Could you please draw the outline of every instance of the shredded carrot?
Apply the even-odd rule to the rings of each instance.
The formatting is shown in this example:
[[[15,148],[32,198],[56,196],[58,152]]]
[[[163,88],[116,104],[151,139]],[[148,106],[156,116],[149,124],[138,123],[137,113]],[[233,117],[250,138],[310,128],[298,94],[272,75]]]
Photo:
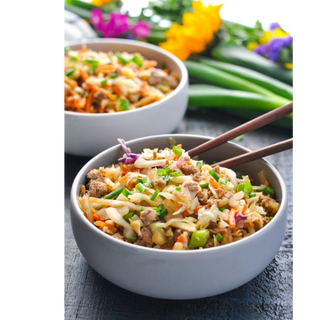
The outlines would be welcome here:
[[[92,215],[92,218],[95,220],[101,220],[101,218],[99,214],[95,213]]]
[[[91,112],[91,106],[94,92],[92,91],[90,91],[90,92],[87,99],[86,104],[85,111],[89,113]]]
[[[194,209],[194,213],[198,213],[199,210],[203,208],[206,209],[208,209],[208,205],[201,205],[203,206],[199,206]]]
[[[119,98],[125,98],[125,97],[122,93],[120,89],[119,89],[117,85],[113,84],[112,87],[112,89]]]
[[[113,65],[103,65],[99,66],[96,70],[97,75],[98,73],[106,71],[115,70],[117,67]]]
[[[105,222],[100,221],[96,221],[95,220],[94,225],[98,226],[101,231],[105,225]]]
[[[155,67],[157,64],[157,62],[153,60],[148,60],[150,61],[145,61],[142,66],[141,66],[139,70],[142,71],[148,68]]]
[[[190,213],[186,210],[184,211],[180,214],[184,217],[186,217],[192,215],[192,213]]]
[[[231,229],[235,228],[236,224],[235,220],[235,216],[237,212],[234,208],[230,208],[232,209],[229,212],[228,219],[229,225]]]
[[[121,170],[123,175],[127,174],[129,171],[125,166],[121,164],[120,166],[120,170]]]
[[[86,104],[86,99],[84,96],[76,105],[75,103],[75,108],[84,108]]]
[[[83,81],[85,81],[89,78],[89,74],[84,70],[81,68],[79,68],[80,75]]]
[[[243,214],[248,208],[247,204],[244,204],[242,211]]]
[[[182,148],[182,144],[178,144],[177,147],[181,149]]]
[[[220,184],[213,178],[211,176],[209,181],[211,185],[214,189],[220,188]]]
[[[118,184],[122,184],[124,181],[125,183],[125,181],[128,177],[130,174],[131,173],[128,173],[125,175],[121,178],[120,178],[118,182],[120,183]]]
[[[82,44],[82,50],[81,48],[80,52],[86,52],[87,50],[87,45],[86,44]]]
[[[168,74],[169,74],[170,70],[169,72],[169,69],[163,69],[164,72]]]
[[[86,83],[87,86],[89,90],[93,91],[94,93],[98,91],[99,90],[101,89],[95,84],[90,83]]]
[[[78,84],[75,80],[71,79],[66,76],[65,77],[64,82],[71,86],[73,89],[78,86]]]
[[[118,100],[116,98],[111,92],[107,91],[107,93],[106,93],[109,99],[113,101],[114,101]]]
[[[184,236],[182,235],[180,235],[177,239],[176,243],[177,242],[182,242],[182,244],[184,240]]]

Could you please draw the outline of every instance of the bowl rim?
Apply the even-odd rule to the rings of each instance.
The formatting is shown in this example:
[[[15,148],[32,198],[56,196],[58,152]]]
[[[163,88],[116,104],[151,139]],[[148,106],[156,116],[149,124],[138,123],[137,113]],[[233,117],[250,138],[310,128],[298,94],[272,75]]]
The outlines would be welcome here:
[[[70,111],[64,110],[65,115],[72,115],[78,117],[107,117],[118,116],[122,114],[129,114],[133,112],[140,112],[149,108],[152,107],[160,106],[161,104],[166,102],[174,96],[178,94],[188,83],[188,73],[186,68],[182,61],[175,56],[169,52],[155,45],[136,40],[126,39],[103,39],[98,38],[94,39],[90,39],[76,40],[70,41],[64,45],[66,47],[70,47],[78,45],[87,44],[87,45],[94,44],[101,44],[105,43],[118,44],[125,44],[131,46],[138,46],[144,48],[150,49],[156,51],[172,60],[176,64],[179,69],[181,73],[181,78],[179,83],[177,87],[171,92],[162,99],[154,102],[148,105],[138,109],[130,110],[124,112],[106,113],[81,113]]]
[[[76,176],[72,185],[70,195],[71,212],[74,208],[75,213],[83,223],[93,230],[97,235],[108,241],[114,242],[115,245],[123,245],[129,249],[136,250],[140,250],[153,253],[157,252],[156,255],[176,254],[195,255],[204,254],[203,252],[211,253],[220,250],[231,250],[234,248],[240,247],[250,241],[254,241],[260,237],[277,223],[282,215],[286,214],[288,197],[286,186],[283,179],[277,169],[268,161],[264,158],[260,159],[272,170],[279,182],[282,192],[282,200],[280,204],[279,210],[274,218],[264,227],[250,236],[235,242],[216,247],[207,248],[200,250],[164,250],[134,245],[115,238],[103,232],[92,224],[84,215],[77,203],[77,185],[80,185],[80,177],[87,172],[91,164],[99,157],[99,158],[110,152],[119,148],[120,144],[118,144],[101,152],[88,161],[80,170]],[[203,135],[185,134],[165,134],[161,135],[156,135],[139,138],[126,141],[126,143],[147,140],[151,138],[161,137],[166,138],[173,137],[181,137],[181,136],[193,138],[201,138],[212,139],[213,137]],[[235,146],[246,152],[252,151],[250,149],[233,142],[229,141],[227,143]]]

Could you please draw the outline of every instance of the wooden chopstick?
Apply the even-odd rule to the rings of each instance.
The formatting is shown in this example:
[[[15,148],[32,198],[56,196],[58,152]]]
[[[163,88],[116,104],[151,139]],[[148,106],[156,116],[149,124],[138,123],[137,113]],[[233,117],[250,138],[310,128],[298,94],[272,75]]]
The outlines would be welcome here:
[[[279,152],[289,149],[293,148],[293,138],[277,143],[270,146],[265,147],[261,149],[243,154],[229,159],[225,160],[212,164],[212,168],[218,165],[224,167],[232,167],[245,163]]]
[[[246,133],[254,130],[272,122],[281,118],[293,112],[293,102],[290,103],[269,112],[246,123],[235,128],[219,136],[218,137],[198,146],[188,151],[189,156],[193,157],[202,153],[208,150],[218,146],[239,136]]]

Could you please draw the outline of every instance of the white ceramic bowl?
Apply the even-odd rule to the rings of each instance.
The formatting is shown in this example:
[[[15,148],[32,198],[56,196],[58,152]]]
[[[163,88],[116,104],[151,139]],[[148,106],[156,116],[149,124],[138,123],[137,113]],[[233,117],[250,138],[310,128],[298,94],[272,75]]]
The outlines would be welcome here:
[[[188,73],[183,63],[173,55],[157,46],[139,41],[120,39],[96,39],[80,42],[71,42],[67,45],[72,49],[80,49],[82,42],[86,44],[88,48],[97,51],[139,52],[146,58],[158,61],[158,65],[161,65],[164,61],[170,70],[175,72],[180,76],[180,81],[178,87],[161,100],[135,110],[108,114],[88,114],[65,111],[65,152],[69,154],[84,156],[93,156],[117,143],[117,138],[122,138],[128,140],[151,135],[170,133],[174,131],[182,119],[186,111],[188,99],[187,91],[188,87]]]
[[[274,219],[266,226],[254,234],[237,242],[218,247],[200,250],[182,251],[160,250],[133,245],[114,238],[102,232],[87,220],[78,206],[77,201],[80,186],[86,182],[86,174],[90,169],[117,163],[117,159],[123,155],[123,151],[120,145],[116,145],[93,158],[81,169],[74,181],[71,192],[71,218],[73,231],[76,242],[81,252],[89,264],[102,276],[116,285],[133,292],[151,297],[169,299],[191,299],[202,298],[220,294],[236,288],[251,280],[264,270],[276,255],[283,240],[287,218],[287,191],[283,180],[275,168],[268,162],[261,159],[239,166],[233,170],[248,174],[256,180],[258,171],[264,170],[271,185],[275,190],[277,200],[281,203],[280,208]],[[133,153],[139,153],[144,148],[163,148],[169,146],[169,137],[172,137],[187,150],[209,140],[210,136],[178,135],[165,135],[148,137],[127,142]],[[246,152],[249,150],[233,143],[228,143],[202,154],[200,158],[209,163]]]

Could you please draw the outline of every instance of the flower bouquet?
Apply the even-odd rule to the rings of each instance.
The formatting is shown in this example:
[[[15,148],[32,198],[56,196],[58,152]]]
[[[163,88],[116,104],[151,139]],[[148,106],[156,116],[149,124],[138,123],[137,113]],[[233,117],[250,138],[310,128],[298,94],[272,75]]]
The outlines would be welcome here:
[[[252,27],[225,20],[220,15],[220,10],[223,4],[215,6],[211,5],[205,6],[201,0],[161,0],[150,1],[147,7],[142,8],[139,16],[131,17],[128,12],[122,12],[122,1],[102,0],[94,0],[89,3],[77,0],[66,0],[66,9],[74,12],[87,21],[95,30],[99,37],[135,39],[155,44],[172,53],[184,62],[189,74],[189,108],[200,108],[204,107],[217,108],[226,112],[237,115],[246,119],[250,119],[288,103],[293,100],[293,38],[289,33],[282,29],[279,23],[272,23],[268,30],[264,30],[259,21]],[[292,128],[292,114],[284,118],[275,123],[286,128]]]

